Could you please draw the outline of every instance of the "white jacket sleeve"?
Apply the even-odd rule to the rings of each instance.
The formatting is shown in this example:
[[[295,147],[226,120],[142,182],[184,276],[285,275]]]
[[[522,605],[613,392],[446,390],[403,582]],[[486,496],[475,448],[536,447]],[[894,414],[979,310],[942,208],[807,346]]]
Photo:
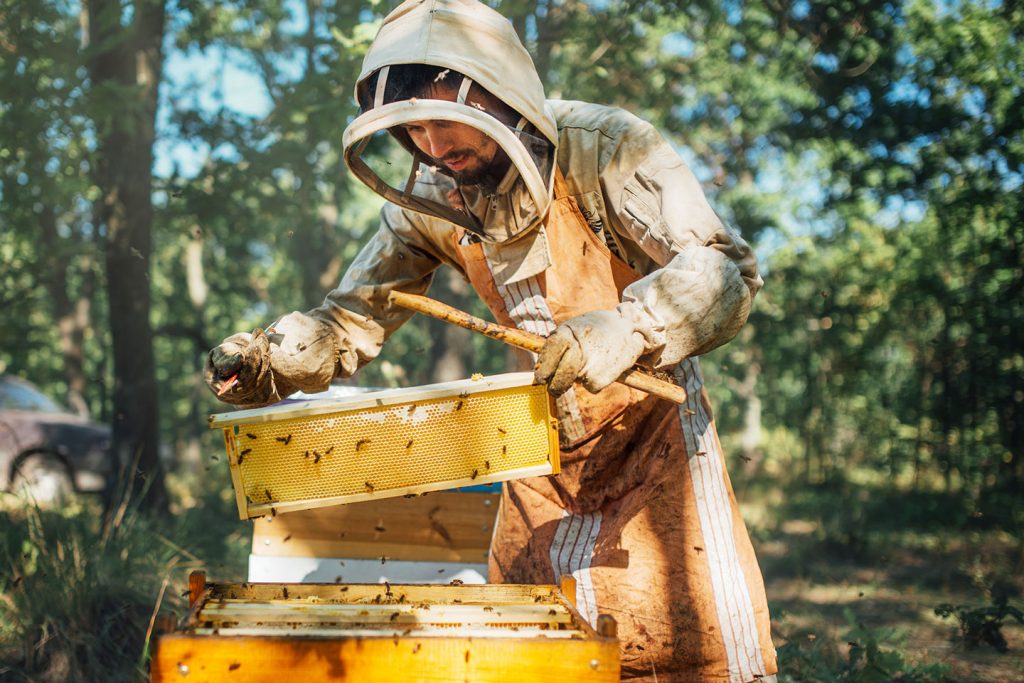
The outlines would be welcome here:
[[[648,349],[641,362],[657,367],[672,365],[689,356],[703,354],[733,339],[747,319],[753,298],[763,284],[752,249],[735,231],[723,225],[708,203],[694,175],[650,124],[641,124],[621,141],[602,173],[603,190],[608,201],[609,218],[617,240],[634,243],[657,267],[625,290],[620,310],[648,340]]]
[[[292,312],[273,325],[274,338],[283,347],[305,350],[302,363],[293,363],[289,370],[291,382],[308,393],[326,389],[332,377],[347,377],[376,357],[387,338],[412,316],[413,312],[390,304],[387,299],[392,289],[421,295],[428,290],[435,270],[441,263],[430,244],[412,224],[415,219],[389,203],[381,210],[381,226],[350,265],[338,287],[327,294],[322,305],[304,313]]]

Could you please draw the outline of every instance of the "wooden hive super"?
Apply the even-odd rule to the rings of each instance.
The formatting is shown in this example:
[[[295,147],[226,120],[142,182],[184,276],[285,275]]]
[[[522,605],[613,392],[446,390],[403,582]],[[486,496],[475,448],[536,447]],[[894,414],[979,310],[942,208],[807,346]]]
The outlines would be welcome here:
[[[240,517],[244,519],[282,512],[421,493],[559,472],[557,425],[548,393],[543,385],[534,385],[532,373],[512,373],[478,379],[369,393],[342,399],[311,401],[212,415],[209,426],[222,429]]]
[[[568,577],[560,590],[554,586],[512,585],[469,586],[292,584],[207,584],[199,572],[190,577],[191,613],[175,631],[157,636],[151,666],[152,682],[187,681],[194,683],[237,680],[249,683],[279,683],[284,680],[377,683],[400,681],[471,681],[478,683],[506,681],[567,683],[574,680],[598,683],[618,681],[620,666],[614,619],[600,616],[597,631],[588,626],[565,595],[575,595],[574,581]]]

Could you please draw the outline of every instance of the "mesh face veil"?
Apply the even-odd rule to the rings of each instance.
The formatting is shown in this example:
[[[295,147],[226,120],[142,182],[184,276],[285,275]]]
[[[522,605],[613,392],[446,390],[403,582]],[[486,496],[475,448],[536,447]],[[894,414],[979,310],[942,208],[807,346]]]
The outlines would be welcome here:
[[[483,240],[498,243],[512,240],[527,232],[545,216],[549,206],[553,182],[554,144],[535,132],[528,121],[468,77],[448,69],[423,65],[402,65],[394,67],[384,66],[360,84],[361,114],[343,131],[344,158],[351,171],[363,182],[390,202],[413,211],[438,217],[472,231]],[[446,122],[468,126],[492,140],[503,153],[495,155],[503,163],[507,157],[509,170],[497,182],[498,193],[504,192],[519,183],[532,204],[531,211],[517,210],[517,220],[504,221],[501,231],[485,230],[479,218],[469,211],[459,197],[458,174],[416,146],[404,127],[419,122]],[[409,83],[410,70],[420,82]],[[475,185],[478,181],[466,179],[463,185]],[[400,145],[383,143],[379,141],[396,140]]]

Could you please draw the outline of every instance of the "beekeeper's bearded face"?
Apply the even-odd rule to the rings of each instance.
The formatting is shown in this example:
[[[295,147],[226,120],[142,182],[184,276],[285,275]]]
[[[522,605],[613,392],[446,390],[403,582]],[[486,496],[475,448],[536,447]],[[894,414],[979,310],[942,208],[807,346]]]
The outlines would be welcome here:
[[[495,160],[499,147],[489,136],[466,124],[442,120],[424,120],[411,122],[402,126],[416,147],[438,164],[446,167],[460,184],[478,184],[485,181]]]
[[[497,143],[488,135],[468,124],[442,119],[423,119],[399,125],[415,146],[435,163],[448,169],[458,184],[496,184],[507,170],[509,161]],[[518,117],[504,103],[475,87],[464,100],[466,104],[479,110],[492,112],[496,118],[513,120]],[[420,92],[421,98],[454,102],[458,99],[458,89],[443,81],[424,83]]]
[[[495,241],[503,241],[524,233],[541,219],[550,197],[550,183],[554,144],[536,135],[532,125],[512,107],[462,74],[448,68],[420,64],[385,66],[365,79],[356,90],[362,113],[345,131],[346,160],[354,174],[387,199],[400,206],[445,219]],[[477,185],[471,192],[492,196],[491,204],[511,214],[500,220],[500,231],[488,236],[483,221],[489,214],[468,210],[458,189]],[[412,166],[404,184],[392,170],[395,156],[388,151],[380,135],[388,133],[412,154]],[[518,178],[524,178],[522,193],[512,193]],[[362,155],[373,137],[375,155]]]

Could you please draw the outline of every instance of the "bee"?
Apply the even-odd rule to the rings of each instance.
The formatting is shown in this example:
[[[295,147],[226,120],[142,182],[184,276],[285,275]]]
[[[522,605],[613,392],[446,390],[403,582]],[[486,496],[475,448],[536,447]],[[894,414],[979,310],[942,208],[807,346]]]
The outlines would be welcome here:
[[[269,489],[265,489],[265,494],[268,501],[272,501],[273,499],[272,495]]]
[[[308,450],[306,450],[304,456],[307,460],[310,456],[310,451]]]
[[[502,448],[502,455],[507,455],[507,445],[503,445]]]
[[[257,438],[258,437],[254,434],[250,433],[246,433],[246,435],[249,439],[256,440]]]
[[[244,457],[247,453],[251,451],[251,449],[246,449],[240,453],[237,459],[237,465],[240,466],[242,465]]]
[[[251,453],[252,449],[250,448],[245,448],[247,449],[243,449],[240,453],[240,456],[244,456],[250,453]]]
[[[472,473],[470,478],[474,480],[478,477],[479,471],[478,473],[478,469],[474,469]]]
[[[508,434],[507,433],[505,429],[501,427],[497,427],[497,431],[501,434],[504,435]]]
[[[409,449],[412,447],[413,443],[413,439],[409,439],[409,440],[404,448]]]
[[[220,460],[219,459],[217,455],[212,455],[211,458],[211,460],[216,461]]]
[[[271,516],[276,518],[277,512],[276,508],[272,507],[271,508]]]
[[[421,648],[421,643],[416,643],[412,651],[413,654],[416,654]]]
[[[390,616],[389,620],[392,622],[396,621],[400,615],[400,612],[395,612],[390,615]]]
[[[292,535],[291,534],[287,534],[282,540],[282,543],[286,543],[287,542],[291,539]]]
[[[372,483],[368,482],[364,482],[365,487],[367,488],[370,493],[374,493],[374,486]]]
[[[379,525],[375,526],[375,531],[379,533],[383,533],[386,532],[386,528],[382,525]]]
[[[288,599],[289,595],[289,593],[287,587],[283,587],[282,590],[283,599]]]
[[[459,398],[465,399],[469,397],[469,392],[467,391],[465,391],[459,394]]]
[[[330,446],[325,450],[324,455],[326,455],[330,454],[334,447],[335,446]]]
[[[356,442],[355,447],[356,452],[362,451],[367,445],[371,443],[371,439],[362,439]]]
[[[289,434],[285,437],[276,437],[275,440],[282,443],[282,444],[287,445],[289,444],[292,437],[292,436],[293,435]]]
[[[490,471],[490,462],[487,460],[485,460],[484,465],[486,470]]]
[[[383,566],[386,562],[386,556],[382,555],[380,559],[381,559],[381,563]]]
[[[314,464],[318,464],[322,456],[321,454],[316,451],[313,451],[314,459]]]
[[[458,400],[455,406],[455,411],[460,411],[463,406],[463,400]]]

